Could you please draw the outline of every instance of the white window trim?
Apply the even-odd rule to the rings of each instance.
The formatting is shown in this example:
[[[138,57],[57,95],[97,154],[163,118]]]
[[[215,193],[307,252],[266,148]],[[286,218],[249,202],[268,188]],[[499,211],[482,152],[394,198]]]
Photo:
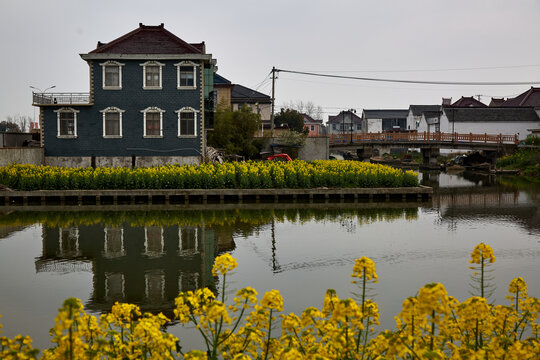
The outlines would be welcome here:
[[[165,64],[155,61],[148,61],[139,65],[143,67],[143,89],[148,90],[158,90],[162,89],[162,69]],[[146,67],[149,66],[159,66],[159,86],[146,86]]]
[[[148,227],[145,227],[145,233],[144,250],[144,254],[150,257],[159,257],[164,255],[164,231],[163,227],[159,227],[160,233],[160,244],[161,248],[158,252],[151,250],[148,249]]]
[[[197,87],[197,66],[199,66],[199,64],[189,61],[183,61],[181,62],[173,65],[177,67],[177,89],[196,89]],[[192,66],[193,68],[193,77],[194,81],[193,86],[181,86],[180,83],[180,67],[183,66]]]
[[[179,237],[178,251],[176,252],[180,255],[189,255],[198,254],[199,252],[199,230],[198,228],[194,228],[184,227],[186,228],[179,227],[178,231]],[[182,248],[183,246],[182,231],[184,229],[194,230],[195,236],[195,248],[193,249],[183,250]]]
[[[103,115],[103,130],[102,132],[103,138],[107,138],[112,139],[117,138],[121,138],[123,137],[122,124],[122,117],[125,110],[122,110],[116,107],[108,107],[105,109],[100,111]],[[111,112],[118,112],[119,114],[119,135],[106,135],[105,131],[106,129],[106,113],[110,113]]]
[[[115,252],[110,252],[106,249],[108,249],[108,244],[109,240],[108,233],[112,230],[117,230],[114,228],[109,228],[105,227],[104,230],[104,248],[103,253],[104,257],[109,258],[114,258],[121,257],[125,255],[124,240],[124,229],[120,227],[120,238],[121,248],[120,252],[114,253]]]
[[[198,136],[197,121],[197,115],[200,111],[195,109],[191,107],[184,107],[174,112],[178,114],[178,135],[176,136],[183,138],[194,138]],[[190,112],[194,113],[194,135],[181,135],[181,119],[180,117],[182,112]]]
[[[122,88],[122,68],[125,64],[116,61],[112,61],[110,60],[103,63],[101,63],[102,69],[102,88],[105,90],[121,90]],[[107,86],[105,82],[105,77],[106,71],[105,73],[106,66],[118,66],[119,70],[119,86]]]
[[[109,282],[108,280],[110,279],[111,275],[117,275],[117,273],[113,273],[107,272],[105,274],[105,299],[112,300],[111,297],[110,293]],[[122,273],[120,273],[121,279],[121,284],[122,300],[126,298],[125,293],[125,275]],[[117,300],[119,299],[115,299],[113,300]]]
[[[157,107],[148,107],[140,112],[143,113],[143,137],[148,138],[162,138],[163,136],[163,113],[166,111]],[[147,135],[146,132],[146,114],[149,112],[159,112],[160,114],[160,135]]]
[[[61,108],[53,111],[58,114],[57,115],[57,138],[61,138],[70,139],[77,138],[77,115],[80,111],[70,107],[63,107]],[[73,112],[74,114],[74,134],[72,135],[61,135],[60,132],[60,114],[64,112]]]

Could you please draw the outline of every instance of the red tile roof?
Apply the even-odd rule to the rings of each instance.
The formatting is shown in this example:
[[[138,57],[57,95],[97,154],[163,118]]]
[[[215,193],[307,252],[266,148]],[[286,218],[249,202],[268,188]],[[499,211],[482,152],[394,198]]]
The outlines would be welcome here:
[[[477,100],[472,97],[463,97],[462,95],[462,97],[451,105],[451,106],[462,107],[488,107],[485,104]]]
[[[509,107],[518,106],[540,106],[540,88],[531,87],[529,90],[521,94],[514,98],[510,98],[499,106]]]
[[[179,38],[175,35],[165,29],[163,24],[156,26],[150,26],[140,23],[138,28],[108,43],[104,43],[98,42],[97,48],[89,53],[98,54],[108,53],[117,54],[205,54],[205,43],[190,44]]]

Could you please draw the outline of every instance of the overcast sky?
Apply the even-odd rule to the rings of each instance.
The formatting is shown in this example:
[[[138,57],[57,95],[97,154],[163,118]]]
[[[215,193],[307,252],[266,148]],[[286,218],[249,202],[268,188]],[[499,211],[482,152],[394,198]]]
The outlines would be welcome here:
[[[2,82],[0,86],[0,121],[13,114],[34,116],[29,85],[42,89],[55,85],[54,92],[89,92],[89,67],[78,55],[95,49],[97,41],[108,42],[138,27],[139,22],[149,25],[165,24],[165,28],[188,42],[206,42],[207,50],[217,60],[220,74],[233,82],[270,94],[271,86],[269,75],[272,66],[281,69],[332,73],[341,75],[397,79],[455,81],[523,81],[531,84],[511,86],[466,86],[398,84],[319,78],[280,73],[276,85],[276,106],[291,101],[311,101],[323,107],[326,117],[343,109],[407,108],[411,104],[441,104],[441,97],[452,97],[454,101],[463,96],[482,95],[482,101],[489,104],[490,96],[516,96],[540,80],[540,0],[426,1],[384,0],[362,1],[277,0],[211,1],[155,0],[151,1],[1,0],[0,20]]]

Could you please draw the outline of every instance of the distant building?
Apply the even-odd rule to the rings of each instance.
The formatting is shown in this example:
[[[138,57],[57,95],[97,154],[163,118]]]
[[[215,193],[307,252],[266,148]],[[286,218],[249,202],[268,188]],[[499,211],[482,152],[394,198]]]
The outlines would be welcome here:
[[[540,119],[532,107],[455,107],[443,107],[443,112],[440,118],[439,130],[446,133],[450,133],[454,132],[458,133],[489,134],[501,134],[508,135],[519,134],[519,139],[525,139],[530,132],[529,129],[540,127]]]
[[[80,56],[88,63],[90,71],[90,93],[33,93],[33,105],[40,107],[40,115],[46,164],[52,165],[86,167],[91,166],[148,166],[164,164],[200,164],[205,152],[205,119],[213,114],[213,77],[215,61],[206,51],[204,43],[188,43],[166,30],[163,25],[151,26],[140,24],[138,28],[108,43],[99,42],[95,49]]]
[[[304,129],[307,129],[308,133],[308,137],[315,137],[325,135],[323,121],[321,120],[316,120],[314,119],[310,116],[306,114],[302,113],[301,115],[303,116],[304,120]]]
[[[407,119],[409,111],[405,109],[373,110],[368,110],[364,109],[362,113],[362,126],[363,132],[369,133],[373,133],[387,131],[398,131],[407,130]]]
[[[441,105],[410,105],[408,110],[406,125],[407,123],[407,130],[426,131],[428,130],[420,130],[419,127],[425,111],[429,113],[428,118],[430,118],[434,111],[440,114],[442,111]]]
[[[327,132],[329,135],[350,134],[358,134],[362,132],[362,118],[355,113],[351,111],[342,111],[336,115],[330,115],[328,119],[327,126]]]
[[[451,106],[456,107],[487,107],[487,105],[478,100],[473,97],[464,97],[462,96],[461,98],[452,104],[451,105]]]

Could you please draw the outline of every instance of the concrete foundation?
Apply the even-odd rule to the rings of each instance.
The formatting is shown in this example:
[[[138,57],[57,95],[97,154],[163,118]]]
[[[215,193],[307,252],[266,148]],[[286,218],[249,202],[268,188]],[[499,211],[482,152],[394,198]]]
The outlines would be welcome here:
[[[201,163],[201,157],[197,156],[186,157],[176,156],[149,156],[145,157],[135,157],[135,167],[147,167],[167,165],[197,165]]]
[[[44,161],[44,149],[37,147],[33,148],[29,147],[18,147],[16,148],[0,148],[0,166],[7,166],[13,164],[24,164],[39,165],[43,165]]]
[[[77,168],[82,168],[91,167],[92,163],[92,157],[59,157],[45,156],[45,165],[50,166],[62,167]]]
[[[131,168],[132,166],[132,157],[96,157],[95,160],[95,166],[98,167],[107,167],[111,168],[122,167]]]

